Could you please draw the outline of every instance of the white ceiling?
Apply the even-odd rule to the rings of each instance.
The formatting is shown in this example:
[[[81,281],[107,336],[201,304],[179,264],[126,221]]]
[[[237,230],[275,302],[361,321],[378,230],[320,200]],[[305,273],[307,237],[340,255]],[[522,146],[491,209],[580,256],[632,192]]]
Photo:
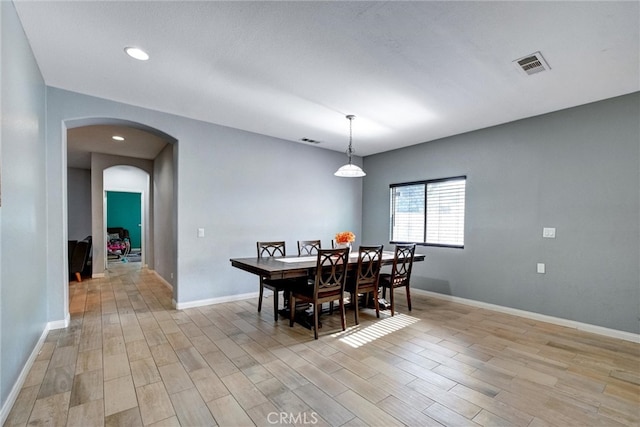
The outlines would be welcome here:
[[[47,85],[298,142],[305,137],[321,142],[316,146],[344,152],[348,141],[347,113],[358,116],[353,123],[353,138],[356,155],[368,155],[608,98],[640,90],[639,50],[639,2],[594,1],[416,2],[322,1],[274,2],[92,1],[15,1],[15,5]],[[511,62],[539,50],[552,69],[529,77],[518,71]],[[146,62],[135,61],[123,53],[126,45],[145,48],[152,58]]]

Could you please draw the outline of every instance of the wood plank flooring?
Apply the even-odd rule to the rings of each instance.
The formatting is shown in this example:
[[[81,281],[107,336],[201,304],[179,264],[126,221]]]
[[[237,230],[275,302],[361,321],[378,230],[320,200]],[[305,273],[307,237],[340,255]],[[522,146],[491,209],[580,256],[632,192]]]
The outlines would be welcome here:
[[[391,318],[387,310],[376,320],[374,310],[361,310],[359,327],[354,325],[352,309],[347,312],[347,332],[341,332],[338,313],[324,316],[319,340],[313,340],[313,332],[298,325],[290,328],[284,318],[275,324],[270,309],[257,314],[257,299],[176,311],[171,308],[171,293],[153,274],[132,263],[111,267],[107,277],[70,284],[70,327],[50,332],[4,425],[101,426],[245,426],[249,425],[414,426],[640,426],[640,345],[541,322],[421,296],[413,296],[413,312],[407,312],[403,294],[397,294],[397,315]]]

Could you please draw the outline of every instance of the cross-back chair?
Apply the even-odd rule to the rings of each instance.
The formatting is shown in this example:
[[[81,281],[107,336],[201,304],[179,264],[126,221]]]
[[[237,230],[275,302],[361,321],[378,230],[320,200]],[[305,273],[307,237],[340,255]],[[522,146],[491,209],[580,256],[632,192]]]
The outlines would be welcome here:
[[[386,290],[390,289],[390,307],[392,317],[395,313],[394,290],[400,287],[405,287],[406,291],[408,310],[411,311],[410,280],[415,251],[415,244],[396,244],[394,259],[391,271],[391,274],[380,274],[380,285],[383,291],[383,298],[386,298]]]
[[[290,285],[290,281],[286,280],[280,280],[268,279],[261,276],[260,281],[258,312],[261,312],[264,288],[266,288],[272,291],[274,296],[274,321],[278,321],[279,293],[281,291],[288,292]],[[286,256],[286,246],[284,241],[279,241],[263,242],[257,241],[257,254],[258,258]]]
[[[321,240],[298,240],[298,255],[301,256],[310,255],[316,255],[321,248]]]
[[[327,302],[339,301],[342,330],[346,330],[346,325],[344,305],[344,292],[346,283],[349,251],[348,247],[338,249],[318,249],[315,277],[312,284],[306,286],[293,288],[291,292],[290,303],[290,326],[293,326],[295,313],[296,301],[310,303],[313,305],[314,324],[314,338],[318,340],[319,317],[319,313],[322,303]]]
[[[376,317],[380,317],[379,312],[378,293],[380,272],[381,268],[382,260],[383,245],[375,245],[371,246],[360,246],[358,250],[358,262],[356,271],[354,275],[348,277],[345,290],[351,294],[351,303],[355,309],[355,325],[359,324],[359,310],[358,295],[373,293],[373,299],[376,312]]]

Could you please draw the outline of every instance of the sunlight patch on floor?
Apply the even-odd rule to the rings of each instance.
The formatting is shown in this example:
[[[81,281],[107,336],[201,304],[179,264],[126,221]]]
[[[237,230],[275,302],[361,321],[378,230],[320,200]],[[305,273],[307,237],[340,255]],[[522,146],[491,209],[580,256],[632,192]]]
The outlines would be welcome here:
[[[331,336],[336,337],[341,341],[355,348],[360,347],[375,340],[419,321],[421,319],[402,314],[397,314],[394,316],[377,321],[373,324],[364,328],[357,326],[346,331],[337,333]]]

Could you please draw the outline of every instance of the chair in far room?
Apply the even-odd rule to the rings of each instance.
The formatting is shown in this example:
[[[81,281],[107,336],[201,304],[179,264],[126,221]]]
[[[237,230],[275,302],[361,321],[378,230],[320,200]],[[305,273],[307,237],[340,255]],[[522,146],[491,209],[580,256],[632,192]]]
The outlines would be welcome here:
[[[111,227],[107,228],[106,247],[108,257],[118,259],[126,260],[126,257],[129,253],[131,248],[129,231],[121,227]]]
[[[78,241],[69,241],[69,271],[70,277],[74,277],[79,282],[81,282],[83,274],[91,274],[91,259],[90,255],[92,247],[92,240],[91,236],[87,236],[84,240]]]

